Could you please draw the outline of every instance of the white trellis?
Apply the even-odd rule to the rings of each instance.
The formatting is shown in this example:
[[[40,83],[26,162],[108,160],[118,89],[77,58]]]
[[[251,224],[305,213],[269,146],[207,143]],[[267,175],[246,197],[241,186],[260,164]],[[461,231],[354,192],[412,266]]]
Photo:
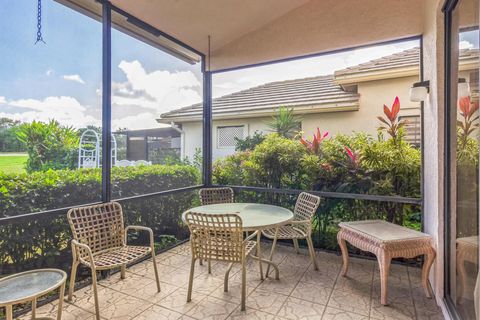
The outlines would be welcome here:
[[[100,147],[101,143],[101,140],[97,132],[91,129],[89,129],[82,133],[80,140],[79,146],[78,163],[78,168],[97,168],[101,167],[101,151]],[[111,156],[112,166],[116,165],[117,159],[117,143],[114,135],[112,133],[111,138]]]

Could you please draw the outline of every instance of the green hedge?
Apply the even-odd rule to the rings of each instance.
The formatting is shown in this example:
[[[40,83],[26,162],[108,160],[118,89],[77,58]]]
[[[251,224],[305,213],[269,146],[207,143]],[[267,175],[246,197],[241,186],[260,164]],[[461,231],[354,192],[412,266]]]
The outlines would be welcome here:
[[[53,170],[16,175],[0,173],[0,217],[12,216],[88,203],[101,201],[101,169],[80,169],[78,170]],[[199,172],[194,166],[176,165],[169,166],[159,165],[130,167],[114,167],[111,172],[112,190],[112,199],[121,198],[138,195],[196,185],[199,180]]]
[[[81,169],[38,172],[30,174],[12,175],[0,174],[0,217],[13,216],[34,212],[100,201],[101,187],[101,169]],[[65,215],[40,217],[6,225],[0,227],[0,273],[9,273],[36,267],[55,266],[67,269],[70,264],[69,242],[71,235]],[[180,214],[198,201],[195,192],[188,191],[172,196],[155,196],[142,199],[135,199],[122,202],[126,223],[150,226],[156,236],[156,241],[162,246],[178,239],[185,239],[188,234],[180,219]],[[195,185],[199,182],[199,172],[194,166],[177,165],[169,166],[154,165],[140,167],[112,168],[112,199],[120,198]],[[138,241],[146,240],[139,237]]]

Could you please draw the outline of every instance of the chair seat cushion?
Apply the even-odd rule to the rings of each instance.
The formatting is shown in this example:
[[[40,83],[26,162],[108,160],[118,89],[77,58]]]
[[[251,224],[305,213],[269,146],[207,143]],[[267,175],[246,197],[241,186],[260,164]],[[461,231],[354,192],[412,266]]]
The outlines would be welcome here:
[[[125,246],[112,248],[98,252],[93,254],[94,264],[97,269],[109,269],[116,266],[119,266],[133,262],[151,253],[151,248],[146,246],[130,246]],[[84,264],[90,266],[89,258],[84,258],[80,260]]]
[[[290,225],[286,225],[280,227],[278,232],[277,239],[302,239],[306,237],[306,234],[300,229],[294,227],[294,226]],[[272,239],[274,239],[276,231],[276,230],[277,229],[273,228],[271,229],[267,229],[262,231],[262,234],[266,237]]]

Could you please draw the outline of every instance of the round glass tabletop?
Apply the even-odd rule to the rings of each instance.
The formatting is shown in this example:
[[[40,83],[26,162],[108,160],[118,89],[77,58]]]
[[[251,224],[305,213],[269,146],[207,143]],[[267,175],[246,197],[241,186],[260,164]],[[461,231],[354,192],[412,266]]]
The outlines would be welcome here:
[[[16,274],[0,279],[0,305],[5,305],[14,303],[16,301],[20,301],[34,298],[53,290],[61,285],[66,280],[66,274],[63,270],[49,269],[37,270],[29,271]]]
[[[233,213],[237,214],[241,217],[243,224],[243,229],[248,231],[255,230],[262,230],[274,227],[288,222],[293,219],[293,213],[288,209],[272,205],[251,203],[224,203],[222,204],[215,204],[196,207],[190,209],[183,213],[182,218],[185,222],[185,214],[188,212],[195,212],[207,214],[224,214]]]

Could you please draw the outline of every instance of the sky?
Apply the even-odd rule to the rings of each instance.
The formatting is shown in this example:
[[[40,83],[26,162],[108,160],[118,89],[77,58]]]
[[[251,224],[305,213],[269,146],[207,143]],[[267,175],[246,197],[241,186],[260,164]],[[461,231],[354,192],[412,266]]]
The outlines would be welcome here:
[[[28,122],[35,120],[46,121],[53,118],[64,124],[78,128],[101,124],[101,82],[102,76],[101,23],[50,0],[43,0],[42,21],[43,38],[47,44],[35,44],[37,7],[34,0],[3,0],[0,9],[0,104],[0,116]],[[162,126],[155,121],[160,114],[178,108],[201,102],[202,88],[200,64],[191,65],[118,31],[112,30],[112,128],[144,129]],[[213,97],[220,96],[269,82],[331,74],[337,70],[417,46],[418,40],[354,50],[347,52],[217,74],[213,78]],[[467,36],[461,46],[468,47],[479,37]]]

